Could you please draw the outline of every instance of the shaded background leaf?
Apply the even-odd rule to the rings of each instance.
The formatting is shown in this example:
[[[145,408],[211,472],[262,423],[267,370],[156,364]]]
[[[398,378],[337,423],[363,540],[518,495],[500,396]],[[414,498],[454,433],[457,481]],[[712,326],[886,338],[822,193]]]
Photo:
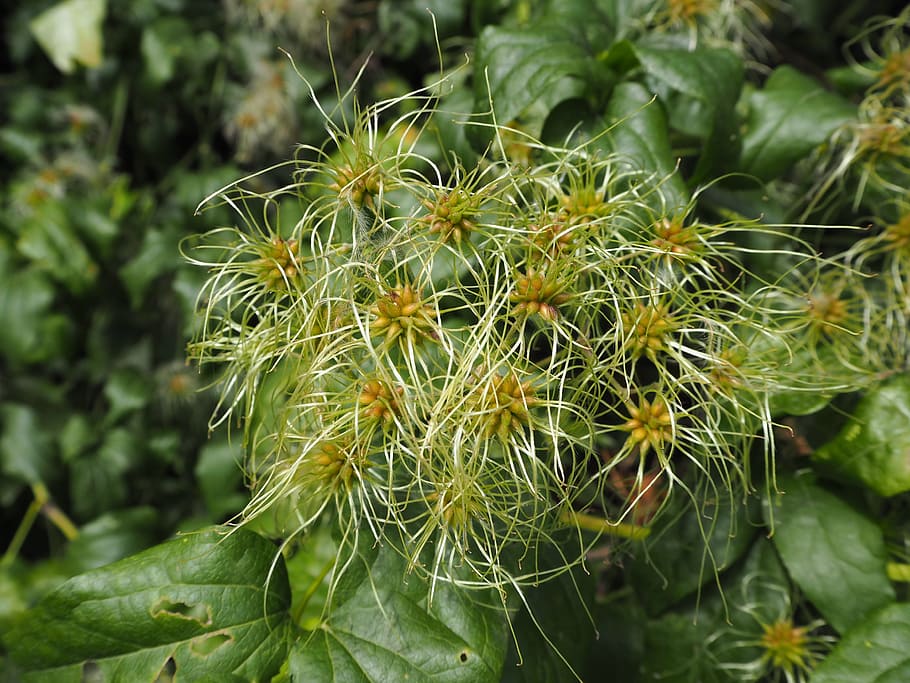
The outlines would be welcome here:
[[[742,170],[765,181],[777,177],[828,139],[835,129],[856,117],[856,108],[846,100],[826,90],[817,81],[789,66],[783,66],[774,70],[761,89],[753,92],[748,96],[749,112],[745,125],[741,162]]]

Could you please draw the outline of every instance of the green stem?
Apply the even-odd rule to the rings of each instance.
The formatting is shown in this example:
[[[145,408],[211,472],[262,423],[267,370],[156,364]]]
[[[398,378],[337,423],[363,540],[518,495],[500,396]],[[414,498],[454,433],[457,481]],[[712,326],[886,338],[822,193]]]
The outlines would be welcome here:
[[[78,529],[72,521],[51,499],[49,492],[43,483],[33,484],[32,488],[36,501],[40,501],[42,514],[61,531],[67,540],[71,541],[78,537],[79,533]]]
[[[889,562],[886,566],[887,575],[890,580],[898,582],[910,583],[910,564],[893,562]]]
[[[129,99],[129,81],[125,78],[121,78],[117,84],[114,94],[114,99],[112,109],[112,115],[108,133],[104,142],[102,157],[105,161],[113,165],[116,161],[117,151],[119,146],[125,119],[126,110]]]
[[[50,500],[50,495],[45,485],[39,482],[32,485],[33,499],[26,511],[9,545],[0,562],[0,566],[10,566],[17,556],[26,538],[39,514],[43,514],[47,519],[63,533],[67,540],[72,541],[79,535],[78,529],[65,513]]]
[[[311,582],[292,615],[293,622],[299,625],[303,612],[312,597],[318,589],[326,577],[336,564],[336,558],[332,557],[324,566],[318,576]]]
[[[36,498],[30,503],[3,557],[0,561],[0,566],[5,567],[10,566],[17,556],[34,522],[41,510],[43,503]]]
[[[634,540],[642,540],[650,535],[650,528],[623,523],[612,523],[607,520],[597,516],[571,511],[566,511],[560,514],[561,521],[589,531]]]

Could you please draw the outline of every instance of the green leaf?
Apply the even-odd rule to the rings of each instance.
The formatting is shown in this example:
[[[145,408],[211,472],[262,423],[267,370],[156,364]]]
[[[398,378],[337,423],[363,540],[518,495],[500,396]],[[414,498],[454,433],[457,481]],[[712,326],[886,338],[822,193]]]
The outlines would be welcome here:
[[[514,642],[506,662],[502,683],[560,683],[571,680],[581,671],[590,650],[594,647],[597,635],[587,606],[594,601],[595,588],[593,576],[574,570],[546,582],[524,593],[527,603],[513,620]]]
[[[31,260],[54,279],[60,282],[74,293],[79,294],[83,292],[96,280],[99,269],[86,247],[75,231],[65,206],[58,202],[49,202],[42,205],[29,220],[22,223],[17,247],[21,253]]]
[[[592,608],[596,623],[598,635],[597,641],[589,648],[589,656],[585,667],[587,675],[581,674],[584,681],[596,681],[602,679],[604,671],[609,671],[613,681],[638,681],[643,659],[645,655],[645,637],[647,626],[647,618],[643,609],[631,595],[607,601],[596,601]]]
[[[904,683],[910,679],[910,651],[907,646],[910,641],[910,604],[903,603],[891,605],[871,614],[867,619],[847,632],[839,643],[813,673],[811,683]]]
[[[242,452],[239,444],[230,442],[225,434],[224,438],[208,443],[201,448],[194,473],[207,508],[213,517],[218,518],[238,512],[249,498],[242,490]]]
[[[53,313],[54,287],[47,277],[33,269],[23,270],[6,275],[0,264],[0,353],[15,363],[33,363],[51,358],[61,351],[69,335],[70,323],[63,315]]]
[[[74,574],[83,572],[105,565],[146,549],[157,540],[158,513],[153,507],[142,506],[105,514],[80,528],[78,537],[67,546],[66,553],[68,564]]]
[[[752,515],[751,507],[758,507],[755,499],[749,498],[749,507],[734,506],[732,501],[699,503],[700,509],[681,495],[672,509],[666,510],[654,524],[652,534],[635,556],[627,564],[629,581],[634,587],[643,605],[650,614],[656,614],[694,592],[738,559],[749,547],[757,529],[748,521]]]
[[[129,294],[132,308],[136,310],[140,307],[149,288],[158,277],[175,269],[179,263],[179,252],[177,246],[178,239],[170,231],[162,230],[149,230],[144,234],[143,242],[138,254],[120,269],[119,274]]]
[[[766,82],[763,89],[756,91],[748,98],[749,112],[743,143],[741,166],[743,171],[766,181],[776,178],[828,139],[835,129],[856,117],[856,107],[844,99],[824,89],[818,82],[787,65],[775,70]]]
[[[43,12],[30,22],[30,29],[36,40],[57,68],[64,73],[72,73],[77,63],[89,67],[99,67],[102,59],[102,34],[101,27],[106,11],[106,0],[65,0]]]
[[[816,483],[810,475],[779,477],[778,486],[783,493],[774,499],[772,507],[766,507],[766,518],[773,531],[772,539],[790,575],[806,596],[837,631],[844,633],[873,610],[895,600],[895,594],[886,574],[887,556],[882,531],[874,522]]]
[[[837,475],[863,484],[883,496],[892,496],[910,490],[910,373],[894,377],[866,394],[856,408],[846,425],[838,435],[815,451],[813,458]]]
[[[231,675],[247,680],[267,680],[277,672],[287,653],[290,624],[287,611],[290,601],[290,591],[283,562],[276,560],[277,548],[265,539],[245,530],[235,530],[230,536],[213,529],[176,539],[108,566],[72,578],[27,612],[4,638],[12,658],[28,672],[24,681],[80,681],[83,672],[96,672],[106,680],[154,681],[171,660],[179,680],[201,680],[206,676],[229,681]]]
[[[735,110],[743,80],[743,64],[741,59],[728,50],[699,48],[693,51],[635,45],[634,52],[645,74],[645,82],[659,97],[667,112],[670,125],[681,132],[702,140],[703,144],[690,183],[696,184],[712,173],[722,172],[731,166],[738,157],[739,145],[737,121]]]
[[[605,115],[608,125],[615,124],[608,130],[613,150],[632,162],[633,168],[639,172],[654,174],[657,180],[667,179],[660,185],[669,213],[686,206],[689,199],[689,194],[681,177],[677,172],[667,132],[667,122],[665,112],[644,87],[637,83],[627,82],[617,85],[611,97]]]
[[[558,25],[543,22],[535,26],[519,29],[488,26],[481,34],[477,42],[474,93],[474,112],[488,112],[492,101],[492,111],[497,124],[510,125],[532,106],[543,113],[542,120],[559,102],[588,95],[590,86],[607,78],[606,72],[576,35]],[[491,136],[490,131],[471,126],[468,131],[468,137],[476,147],[482,148]]]
[[[31,484],[45,480],[50,468],[53,455],[50,438],[40,424],[37,413],[31,407],[14,403],[0,404],[0,470],[5,476],[14,477]]]
[[[142,373],[132,369],[123,368],[114,371],[109,378],[104,387],[104,395],[109,405],[106,421],[110,424],[116,423],[121,418],[144,407],[151,398],[153,390],[151,383]]]
[[[431,40],[435,30],[441,40],[459,33],[464,16],[466,0],[382,0],[379,4],[377,14],[378,29],[383,38],[381,45],[382,52],[398,60],[413,58],[418,47]]]
[[[339,546],[329,525],[318,526],[307,532],[301,547],[287,562],[287,568],[291,584],[294,588],[292,614],[297,624],[308,631],[318,629],[324,616],[324,609],[328,603],[332,581],[331,570],[337,561]]]
[[[642,662],[642,680],[666,683],[719,683],[733,680],[718,665],[711,649],[714,631],[720,625],[716,619],[706,619],[703,615],[696,619],[690,614],[668,613],[658,620],[650,622],[646,631],[645,650],[648,654]]]
[[[168,81],[173,77],[177,60],[183,51],[184,47],[191,47],[193,38],[190,26],[182,18],[174,16],[166,16],[158,19],[143,31],[141,42],[141,50],[146,71],[154,85],[159,87]]]
[[[792,616],[789,581],[771,543],[759,536],[743,560],[722,576],[721,588],[714,584],[706,585],[696,599],[689,600],[648,625],[640,665],[646,674],[641,680],[674,681],[692,683],[716,681],[744,682],[754,680],[759,668],[754,665],[764,653],[759,645],[764,625]]]
[[[431,603],[428,598],[429,584],[415,575],[406,575],[406,563],[393,549],[384,546],[370,556],[357,555],[346,572],[345,586],[339,586],[330,616],[309,638],[295,646],[291,654],[290,670],[294,680],[339,683],[437,680],[470,683],[499,682],[506,650],[507,634],[504,611],[495,593],[472,590],[460,590],[447,584],[437,584]]]
[[[115,428],[106,433],[102,442],[97,450],[74,460],[70,467],[70,487],[73,511],[79,518],[92,518],[125,503],[128,490],[125,476],[128,471],[143,458],[143,444],[140,434],[126,428]]]

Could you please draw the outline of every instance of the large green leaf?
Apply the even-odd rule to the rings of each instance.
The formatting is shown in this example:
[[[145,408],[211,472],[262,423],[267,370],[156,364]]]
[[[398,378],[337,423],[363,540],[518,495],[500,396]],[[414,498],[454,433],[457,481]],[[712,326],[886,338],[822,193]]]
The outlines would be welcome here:
[[[131,557],[70,579],[24,615],[4,638],[11,655],[27,672],[25,680],[47,683],[84,680],[83,674],[98,675],[109,681],[154,681],[160,672],[175,669],[177,680],[267,680],[277,672],[286,656],[291,626],[288,614],[290,591],[283,563],[275,561],[277,548],[265,539],[243,529],[226,536],[215,528],[173,540]]]
[[[735,111],[743,80],[743,62],[733,53],[724,49],[699,49],[692,51],[680,49],[634,45],[632,49],[645,74],[645,82],[660,98],[667,111],[670,125],[685,134],[700,139],[702,144],[697,164],[693,172],[692,183],[698,183],[712,173],[721,172],[731,167],[738,156],[740,142]]]
[[[637,172],[654,174],[657,180],[664,180],[661,187],[669,214],[687,205],[689,194],[681,177],[676,171],[676,161],[673,157],[667,131],[667,120],[665,112],[642,84],[626,82],[616,85],[605,112],[607,124],[611,126],[609,133],[612,149],[630,161]]]
[[[766,181],[776,178],[826,140],[835,129],[856,117],[856,108],[841,97],[826,90],[816,81],[787,65],[775,70],[766,82],[763,89],[753,92],[749,98],[749,114],[743,139],[741,166],[743,171]]]
[[[592,94],[591,90],[600,90],[609,79],[608,70],[598,61],[577,33],[553,22],[541,22],[533,26],[519,29],[488,26],[481,34],[477,42],[474,84],[474,112],[489,112],[492,100],[492,112],[499,125],[511,124],[530,108],[534,108],[541,121],[560,102],[575,98],[583,98]],[[472,143],[480,147],[491,137],[490,132],[472,126],[467,133]]]
[[[781,477],[777,483],[783,493],[774,499],[773,508],[765,508],[769,524],[773,529],[773,540],[786,568],[797,585],[834,628],[843,634],[870,612],[893,601],[896,596],[886,574],[887,555],[881,529],[872,521],[840,498],[820,486],[809,475]]]
[[[391,548],[385,546],[368,557],[357,555],[348,569],[349,580],[336,591],[335,605],[326,621],[306,640],[299,643],[291,652],[290,671],[294,681],[329,683],[385,683],[389,681],[445,681],[471,683],[499,682],[508,641],[505,614],[499,599],[492,592],[460,590],[445,584],[437,585],[432,600],[428,600],[429,584],[414,575],[406,575],[406,562]]]
[[[59,70],[70,74],[78,63],[88,67],[98,67],[102,59],[102,34],[101,27],[106,11],[106,0],[66,0],[50,8],[33,19],[30,26],[32,33],[39,44]]]
[[[846,425],[836,437],[819,448],[813,457],[837,474],[861,483],[883,496],[891,496],[910,490],[910,374],[903,374],[870,391],[860,402]]]
[[[910,604],[893,604],[871,614],[869,618],[846,633],[838,645],[819,666],[812,675],[812,683],[906,683],[910,678]]]

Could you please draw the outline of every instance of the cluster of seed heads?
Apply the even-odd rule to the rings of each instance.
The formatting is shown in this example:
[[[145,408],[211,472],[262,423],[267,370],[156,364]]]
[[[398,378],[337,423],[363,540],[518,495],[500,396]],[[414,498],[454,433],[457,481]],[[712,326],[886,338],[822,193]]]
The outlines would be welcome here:
[[[622,159],[582,148],[538,147],[543,161],[482,158],[472,172],[445,171],[415,152],[420,112],[394,121],[383,131],[378,122],[384,103],[365,109],[354,126],[330,128],[333,146],[303,149],[293,185],[260,199],[267,204],[302,207],[294,230],[282,235],[251,212],[238,211],[246,225],[232,229],[238,246],[224,260],[196,259],[211,269],[204,328],[193,350],[201,360],[225,364],[225,413],[240,412],[247,422],[252,498],[246,518],[281,513],[279,525],[288,536],[328,518],[354,534],[366,533],[401,550],[415,571],[475,586],[539,581],[581,560],[595,539],[570,525],[592,513],[612,522],[626,518],[646,485],[656,501],[678,482],[710,472],[748,484],[749,450],[772,422],[770,402],[776,392],[827,389],[825,356],[815,353],[794,386],[788,366],[806,344],[829,345],[836,330],[849,329],[851,309],[838,299],[801,291],[802,284],[828,282],[815,275],[766,283],[745,270],[735,235],[741,231],[774,230],[749,221],[707,224],[694,215],[695,201],[673,206],[662,193],[662,178],[623,169]],[[245,207],[256,194],[238,184],[222,191],[224,202]],[[617,506],[614,470],[639,472],[625,487],[629,500]],[[538,561],[545,547],[559,541],[563,562],[555,568]],[[804,271],[828,267],[793,241]]]

